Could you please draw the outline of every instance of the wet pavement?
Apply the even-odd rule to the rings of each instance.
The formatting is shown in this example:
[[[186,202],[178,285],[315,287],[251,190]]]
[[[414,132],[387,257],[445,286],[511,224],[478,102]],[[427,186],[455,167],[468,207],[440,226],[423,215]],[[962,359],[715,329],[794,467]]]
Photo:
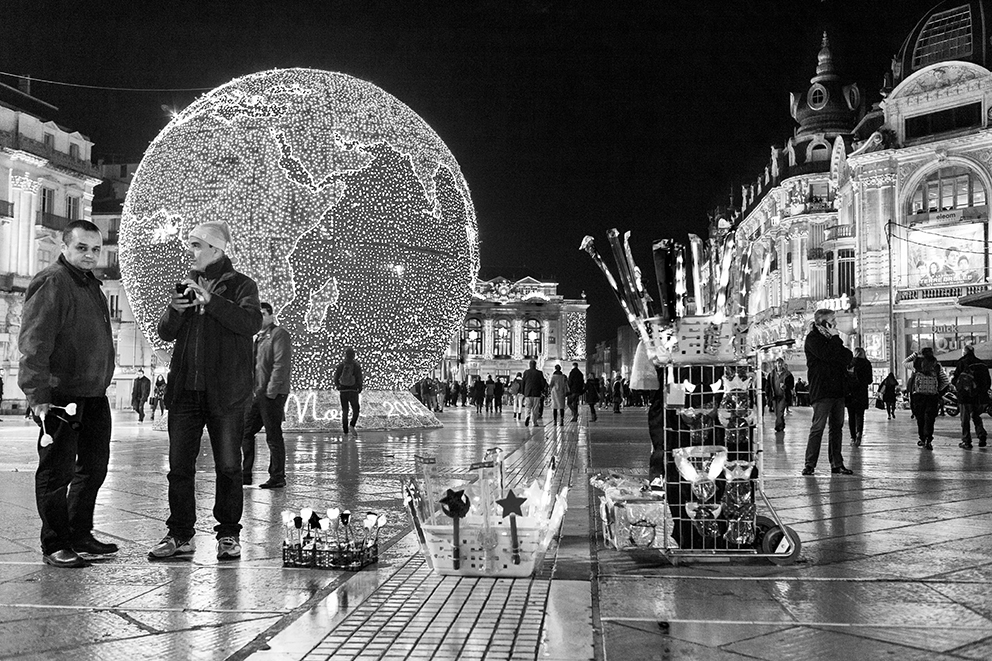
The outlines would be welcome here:
[[[607,470],[644,476],[650,451],[644,409],[600,413],[598,422],[525,428],[506,411],[500,418],[457,407],[438,415],[445,428],[403,434],[365,431],[348,440],[333,434],[288,434],[287,489],[246,488],[242,561],[221,563],[215,559],[212,526],[212,463],[205,443],[197,487],[197,553],[188,561],[150,563],[144,554],[165,534],[168,436],[127,412],[116,412],[110,471],[96,510],[96,537],[121,544],[117,557],[80,570],[59,570],[41,564],[33,489],[36,432],[19,418],[4,417],[0,429],[0,658],[69,659],[196,658],[263,659],[853,659],[895,656],[906,659],[992,659],[992,451],[958,449],[959,418],[938,418],[933,453],[919,449],[908,411],[889,422],[882,411],[869,410],[862,448],[843,447],[854,476],[831,475],[823,455],[816,476],[800,477],[810,409],[794,408],[784,434],[765,433],[765,490],[778,515],[801,536],[798,562],[781,566],[759,558],[680,559],[676,565],[658,551],[617,551],[605,547],[597,520],[597,493],[588,486],[588,475]],[[438,577],[426,567],[401,506],[399,480],[415,474],[414,455],[433,452],[453,478],[471,478],[467,467],[493,445],[505,449],[508,480],[519,484],[540,475],[550,455],[560,457],[560,480],[572,484],[562,534],[533,579]],[[389,518],[378,563],[356,573],[281,567],[281,510],[305,507],[384,511]],[[267,464],[264,440],[259,437],[258,466]]]

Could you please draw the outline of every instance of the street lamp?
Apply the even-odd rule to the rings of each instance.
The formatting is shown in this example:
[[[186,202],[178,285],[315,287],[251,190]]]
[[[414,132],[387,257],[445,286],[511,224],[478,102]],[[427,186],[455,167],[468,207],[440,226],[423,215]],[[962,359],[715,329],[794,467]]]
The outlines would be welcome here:
[[[896,362],[895,350],[896,342],[894,306],[895,302],[893,268],[893,258],[892,239],[893,223],[890,218],[886,223],[886,240],[888,248],[888,271],[889,281],[888,285],[889,295],[889,359],[890,373],[896,374]]]

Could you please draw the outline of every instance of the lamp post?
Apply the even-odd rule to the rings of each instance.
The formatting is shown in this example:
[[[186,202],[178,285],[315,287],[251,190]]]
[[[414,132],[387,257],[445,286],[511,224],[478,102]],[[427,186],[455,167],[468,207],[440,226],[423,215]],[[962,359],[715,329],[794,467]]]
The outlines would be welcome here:
[[[886,239],[888,248],[889,302],[889,364],[891,373],[895,375],[896,369],[896,359],[895,352],[896,340],[894,307],[895,301],[893,269],[892,226],[894,226],[890,218],[886,223]]]

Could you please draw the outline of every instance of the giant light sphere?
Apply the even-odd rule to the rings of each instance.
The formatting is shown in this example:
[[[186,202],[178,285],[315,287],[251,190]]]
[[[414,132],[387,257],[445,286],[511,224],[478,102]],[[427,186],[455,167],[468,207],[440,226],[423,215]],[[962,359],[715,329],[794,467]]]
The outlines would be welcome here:
[[[456,160],[436,133],[412,110],[377,86],[343,74],[305,69],[287,69],[242,76],[206,94],[173,118],[147,149],[127,194],[120,229],[120,262],[123,281],[138,324],[154,347],[168,350],[155,328],[175,282],[187,276],[189,265],[184,239],[194,226],[210,219],[227,221],[235,243],[229,253],[237,269],[251,276],[259,285],[261,300],[272,302],[280,321],[294,336],[293,389],[332,389],[333,371],[347,345],[356,346],[365,370],[367,389],[404,388],[436,366],[465,315],[479,264],[476,218],[469,191]]]

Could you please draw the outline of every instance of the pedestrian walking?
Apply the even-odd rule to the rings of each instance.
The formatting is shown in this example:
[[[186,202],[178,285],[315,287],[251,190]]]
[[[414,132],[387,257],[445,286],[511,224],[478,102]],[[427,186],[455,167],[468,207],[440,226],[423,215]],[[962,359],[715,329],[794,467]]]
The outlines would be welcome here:
[[[622,400],[623,394],[621,377],[617,376],[612,385],[612,390],[613,412],[617,414],[621,413]]]
[[[585,386],[585,400],[590,410],[590,421],[597,421],[597,416],[596,406],[600,399],[600,391],[601,383],[591,372],[587,378]]]
[[[160,339],[175,343],[165,395],[169,436],[169,501],[168,534],[148,552],[150,561],[193,554],[196,518],[195,473],[204,426],[208,431],[213,457],[216,483],[213,508],[218,560],[239,560],[241,553],[240,535],[243,510],[242,451],[245,411],[252,398],[254,362],[252,352],[253,338],[262,325],[257,283],[235,269],[227,253],[232,240],[226,222],[208,221],[197,226],[189,233],[187,243],[192,256],[192,270],[177,287],[157,326]]]
[[[813,416],[805,453],[805,464],[802,475],[813,475],[819,457],[824,430],[828,428],[828,458],[832,473],[849,475],[854,473],[844,465],[841,449],[845,409],[846,370],[853,356],[852,352],[845,347],[836,328],[835,311],[823,308],[816,311],[804,344],[809,382],[810,399],[813,409]]]
[[[509,386],[509,392],[513,402],[514,418],[518,419],[522,416],[523,410],[523,404],[524,398],[522,388],[522,373],[518,373]]]
[[[166,381],[163,375],[159,374],[156,379],[152,392],[152,395],[149,400],[151,408],[150,417],[154,421],[157,409],[163,416],[165,412],[165,404],[164,404],[166,385]]]
[[[500,377],[495,380],[494,391],[494,401],[495,413],[500,414],[502,413],[504,393],[505,392],[503,378]]]
[[[526,413],[525,426],[529,425],[532,417],[536,427],[541,419],[541,411],[540,409],[546,386],[546,380],[542,371],[536,368],[536,360],[529,361],[529,369],[524,372],[522,376],[522,390],[525,402]]]
[[[263,326],[254,343],[255,364],[253,398],[246,412],[242,445],[242,481],[244,485],[252,485],[256,450],[256,435],[264,426],[269,453],[268,480],[258,486],[263,489],[281,488],[286,486],[286,453],[282,427],[286,402],[290,389],[292,357],[292,339],[289,332],[277,324],[272,305],[264,301],[260,305]]]
[[[937,360],[931,347],[925,347],[918,353],[914,352],[903,362],[911,364],[913,368],[911,404],[917,423],[919,439],[917,445],[927,450],[932,450],[934,423],[937,416],[941,395],[949,385],[949,379]]]
[[[990,375],[988,368],[983,361],[976,356],[974,345],[968,342],[964,347],[962,356],[957,362],[955,370],[950,382],[955,388],[960,409],[961,421],[961,441],[958,446],[969,451],[973,448],[970,427],[973,423],[979,447],[985,447],[987,443],[987,433],[980,417],[989,403]]]
[[[789,393],[792,389],[794,382],[794,377],[786,366],[783,357],[778,357],[775,362],[773,369],[768,378],[768,389],[775,416],[775,432],[784,432],[786,423],[785,416]]]
[[[482,413],[485,399],[486,384],[479,375],[473,385],[473,402],[476,408],[476,412],[480,414]]]
[[[339,395],[342,411],[341,415],[343,432],[346,435],[350,433],[357,434],[356,426],[360,413],[360,396],[364,386],[364,376],[361,363],[356,360],[356,350],[349,345],[344,352],[344,360],[336,366],[334,376],[335,388],[339,391]]]
[[[148,400],[151,392],[151,382],[145,375],[143,369],[139,368],[137,371],[137,376],[133,382],[131,398],[131,403],[132,409],[139,415],[139,423],[143,422],[145,414],[144,409],[145,404]]]
[[[847,370],[847,391],[845,399],[851,437],[851,445],[858,448],[862,442],[865,414],[869,404],[869,396],[868,392],[872,379],[872,370],[871,363],[867,360],[865,350],[861,347],[854,349],[854,356]]]
[[[492,375],[488,375],[485,384],[484,396],[485,400],[485,408],[486,412],[492,412],[493,408],[493,403],[495,396],[495,383],[493,380]]]
[[[568,383],[566,377],[562,371],[560,365],[556,365],[553,373],[550,379],[550,390],[551,406],[553,413],[553,421],[554,425],[559,425],[559,414],[562,426],[565,421],[565,402],[568,390]]]
[[[575,362],[568,376],[568,405],[572,414],[570,422],[576,422],[578,419],[579,405],[585,391],[585,380],[583,375],[579,368],[579,364]]]
[[[18,343],[20,354],[18,383],[38,424],[38,468],[35,475],[35,498],[41,521],[41,544],[44,563],[61,569],[87,566],[86,557],[111,555],[119,550],[116,544],[97,541],[92,534],[95,502],[106,476],[110,452],[111,414],[106,392],[114,375],[115,354],[108,302],[92,269],[97,265],[103,242],[99,228],[87,220],[71,221],[62,233],[61,254],[56,262],[33,277],[26,290]],[[75,413],[70,415],[71,405],[75,405]]]
[[[891,371],[885,378],[880,385],[880,396],[885,408],[887,415],[887,419],[894,419],[899,387],[899,382]]]

